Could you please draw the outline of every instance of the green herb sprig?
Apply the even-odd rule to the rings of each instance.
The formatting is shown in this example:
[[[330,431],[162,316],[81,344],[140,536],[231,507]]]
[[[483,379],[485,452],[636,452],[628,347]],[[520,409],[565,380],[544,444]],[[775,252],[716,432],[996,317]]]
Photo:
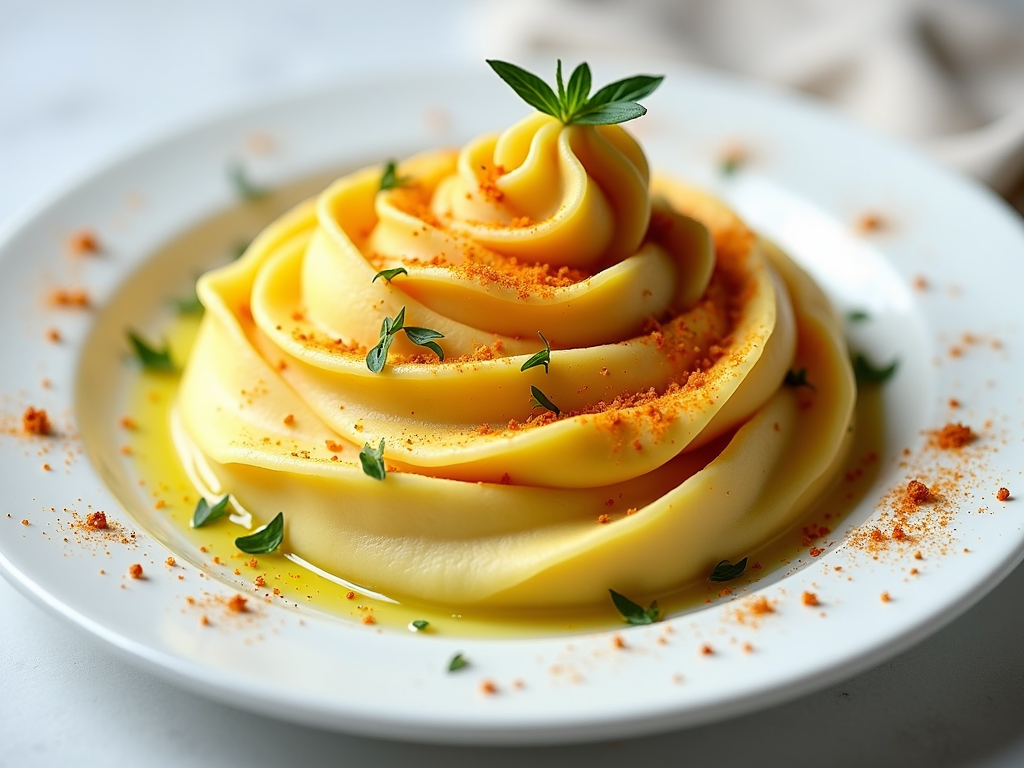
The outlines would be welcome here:
[[[561,59],[557,61],[556,70],[557,93],[539,77],[513,64],[498,60],[486,60],[492,69],[529,105],[560,120],[566,125],[607,125],[625,122],[646,114],[647,109],[636,101],[653,93],[663,80],[664,76],[639,75],[614,82],[600,89],[591,96],[591,74],[589,66],[585,62],[578,65],[571,75],[567,85],[563,83]]]
[[[379,187],[380,191],[384,191],[404,186],[412,178],[408,176],[397,176],[397,165],[395,160],[388,160],[386,164],[380,180]]]
[[[452,658],[449,663],[448,668],[448,672],[454,672],[469,666],[469,661],[465,658],[461,652],[457,652]]]
[[[409,627],[411,631],[417,632],[421,632],[426,630],[429,626],[429,621],[421,619],[417,619],[410,622]]]
[[[521,373],[540,365],[543,365],[546,374],[549,373],[550,355],[550,346],[547,340],[542,333],[538,331],[538,335],[544,343],[544,349],[536,353],[527,360],[521,367]]]
[[[369,443],[365,443],[359,455],[362,468],[365,474],[377,480],[383,481],[386,476],[386,469],[383,459],[383,455],[385,447],[385,441],[383,437],[379,442],[379,447],[375,449]]]
[[[144,369],[152,371],[166,372],[175,371],[175,366],[171,357],[169,345],[165,342],[163,349],[157,349],[151,346],[132,331],[127,331],[128,338],[135,354],[142,364]]]
[[[404,306],[394,318],[387,317],[382,321],[379,343],[368,352],[366,359],[368,369],[375,373],[380,373],[385,365],[389,349],[396,335],[401,331],[405,331],[407,337],[414,345],[426,347],[435,353],[441,361],[445,360],[443,349],[433,340],[444,338],[444,335],[431,329],[416,327],[404,327],[405,313]]]
[[[859,353],[854,356],[852,361],[855,378],[858,383],[875,385],[884,383],[893,376],[898,367],[899,359],[894,359],[892,363],[884,367],[877,367],[872,364],[864,354]]]
[[[191,527],[195,529],[216,521],[227,515],[227,507],[229,500],[229,496],[225,495],[223,498],[211,506],[206,499],[201,497],[196,506],[191,522]]]
[[[657,601],[653,601],[647,609],[609,588],[610,596],[615,607],[627,622],[632,625],[643,625],[652,624],[660,619],[660,611]]]
[[[276,550],[283,541],[284,521],[283,512],[279,512],[272,521],[252,534],[235,539],[235,547],[246,554],[267,554]]]
[[[715,567],[709,577],[709,581],[716,582],[723,582],[733,580],[741,576],[745,571],[749,559],[745,556],[743,559],[734,564],[727,560],[720,561]]]
[[[531,392],[533,396],[530,402],[531,408],[541,407],[553,412],[556,416],[560,415],[560,410],[539,388],[531,385]]]

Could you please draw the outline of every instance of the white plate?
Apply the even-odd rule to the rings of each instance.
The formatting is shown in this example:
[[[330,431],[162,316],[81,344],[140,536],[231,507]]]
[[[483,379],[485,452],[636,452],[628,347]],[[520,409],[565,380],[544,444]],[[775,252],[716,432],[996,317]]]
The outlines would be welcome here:
[[[199,590],[230,597],[236,588],[186,567],[170,570],[160,565],[170,552],[156,539],[173,540],[148,506],[122,510],[108,485],[130,485],[129,466],[116,450],[127,377],[118,340],[128,324],[157,334],[170,315],[163,299],[179,292],[212,255],[198,252],[191,263],[154,265],[149,259],[160,246],[234,200],[224,163],[246,155],[246,140],[256,131],[272,138],[277,151],[245,160],[259,183],[278,184],[328,169],[360,166],[499,129],[525,113],[525,106],[482,65],[478,71],[317,90],[242,110],[175,134],[97,172],[11,226],[0,240],[0,319],[7,330],[2,347],[4,505],[0,517],[0,567],[26,593],[170,680],[217,699],[275,717],[371,735],[446,742],[548,743],[639,734],[717,719],[780,701],[862,670],[916,642],[969,607],[1018,563],[1024,550],[1024,526],[1014,504],[995,501],[997,487],[1022,485],[1022,362],[1017,287],[1024,283],[1024,236],[1018,218],[993,196],[903,148],[852,128],[826,112],[795,98],[693,71],[674,71],[648,104],[653,113],[635,126],[655,167],[716,191],[814,273],[840,307],[866,309],[872,320],[851,327],[855,343],[879,362],[899,357],[899,372],[884,388],[886,427],[879,479],[825,553],[769,575],[751,588],[775,603],[775,612],[759,618],[743,611],[744,593],[652,626],[540,639],[484,640],[386,631],[272,604],[214,628],[201,626],[184,601]],[[970,422],[982,438],[957,459],[968,473],[943,495],[948,519],[906,545],[889,544],[880,554],[849,544],[846,528],[879,516],[878,499],[912,477],[937,478],[955,454],[928,451],[926,431],[952,420]],[[69,528],[66,510],[103,509],[137,535],[126,544],[91,541]],[[32,440],[16,434],[21,411],[29,403],[55,414],[62,437]],[[85,224],[97,228],[106,250],[98,257],[72,257],[63,252],[66,235]],[[53,310],[44,298],[56,286],[87,287],[97,310]],[[731,140],[744,143],[751,160],[732,177],[719,173],[721,151]],[[887,226],[873,234],[859,233],[853,224],[868,211],[881,214]],[[131,287],[158,271],[167,295],[142,295]],[[446,673],[447,661],[458,650],[473,663],[457,674]],[[123,576],[130,562],[143,562],[149,578],[137,582]],[[801,605],[804,590],[818,594],[820,608]],[[47,343],[45,330],[59,328],[63,342]],[[497,684],[497,695],[479,693],[484,679]],[[927,289],[912,287],[924,275]]]

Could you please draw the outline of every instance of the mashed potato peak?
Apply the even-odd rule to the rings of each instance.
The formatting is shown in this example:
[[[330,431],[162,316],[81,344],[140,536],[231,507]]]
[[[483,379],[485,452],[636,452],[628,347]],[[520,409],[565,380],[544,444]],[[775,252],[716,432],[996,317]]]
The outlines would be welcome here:
[[[856,393],[839,322],[816,285],[778,249],[753,234],[722,203],[672,180],[653,178],[640,146],[620,126],[574,126],[537,112],[498,135],[479,138],[461,150],[428,152],[399,165],[400,185],[382,191],[380,167],[348,175],[266,228],[239,261],[202,277],[198,290],[207,312],[180,387],[175,426],[177,448],[197,485],[212,498],[227,493],[260,523],[284,511],[286,549],[327,571],[388,596],[454,604],[541,606],[605,601],[609,588],[628,594],[656,594],[708,573],[719,559],[739,557],[786,529],[830,481],[842,462]],[[370,371],[365,356],[381,339],[382,323],[404,310],[405,325],[438,331],[444,359],[398,332],[381,373]],[[359,450],[384,440],[385,481],[363,474]],[[544,346],[538,332],[550,343],[550,366],[520,367]],[[802,368],[814,389],[784,386],[786,371]],[[531,406],[531,386],[541,391],[559,412]],[[377,272],[400,268],[390,282]]]

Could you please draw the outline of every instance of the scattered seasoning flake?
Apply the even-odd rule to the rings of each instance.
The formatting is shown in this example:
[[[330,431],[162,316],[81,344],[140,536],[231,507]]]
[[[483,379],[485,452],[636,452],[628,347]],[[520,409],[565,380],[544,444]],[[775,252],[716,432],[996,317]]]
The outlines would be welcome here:
[[[130,565],[128,569],[129,576],[134,579],[139,579],[143,578],[143,569],[141,564],[136,563]]]
[[[24,526],[29,526],[30,524],[29,520],[27,519],[22,519],[21,524]]]
[[[610,522],[610,517],[606,514],[600,514],[597,519],[598,523],[602,524],[606,524]]]
[[[714,654],[714,649],[708,644],[703,644],[700,649],[700,654],[705,656]]]
[[[913,555],[914,559],[919,560],[923,560],[923,556],[922,552],[918,550]]]
[[[934,433],[935,442],[939,448],[946,449],[958,449],[972,442],[976,437],[970,427],[964,424],[951,422],[947,424],[941,429]]]
[[[885,603],[891,602],[891,597],[888,591],[886,591],[881,593],[880,600]]]
[[[909,482],[906,491],[906,499],[916,506],[922,503],[932,500],[933,497],[930,489],[923,483],[915,479]]]
[[[859,218],[856,227],[859,232],[866,234],[878,231],[886,226],[884,220],[880,215],[874,213],[866,213]]]
[[[289,414],[284,417],[283,422],[286,425],[291,425],[295,423],[295,418],[293,414]]]
[[[61,341],[61,336],[59,330],[55,328],[49,328],[46,333],[47,340],[54,343],[57,343]]]
[[[28,434],[43,435],[48,435],[51,431],[51,426],[47,412],[43,409],[39,409],[29,406],[24,413],[22,417],[23,430]]]
[[[362,623],[366,625],[372,625],[376,623],[376,621],[373,615],[368,614],[363,616]]]
[[[266,582],[263,575],[257,575],[254,581],[255,587],[264,587]]]
[[[1006,487],[1002,487],[997,491],[996,496],[997,500],[1002,501],[1008,501],[1011,497],[1010,492]]]
[[[248,599],[239,594],[235,594],[227,603],[227,608],[231,611],[237,613],[247,612],[247,600]]]
[[[615,635],[612,639],[612,644],[614,648],[619,649],[623,649],[627,646],[624,640],[620,635]]]
[[[483,680],[480,685],[480,689],[481,693],[488,695],[492,695],[497,693],[497,687],[492,681],[488,680]]]
[[[814,547],[809,550],[810,557],[817,557],[825,551],[824,549]]]
[[[462,654],[460,651],[453,656],[448,665],[448,671],[451,672],[457,671],[466,667],[470,664],[469,663]]]
[[[100,251],[99,241],[96,235],[92,230],[86,229],[81,229],[71,235],[67,243],[69,251],[75,255],[95,254]]]
[[[176,565],[176,561],[174,557],[170,556],[165,559],[165,564],[170,567],[174,567]]]
[[[108,523],[107,518],[104,511],[90,512],[86,518],[86,523],[88,527],[96,529],[108,529]]]
[[[821,605],[816,594],[808,591],[804,591],[802,595],[802,601],[803,605],[812,607]]]
[[[57,289],[52,291],[49,297],[49,302],[55,306],[64,307],[85,308],[90,305],[89,295],[86,291],[78,289]]]
[[[137,428],[137,424],[130,416],[125,416],[120,419],[119,424],[122,428],[128,430],[133,431]]]

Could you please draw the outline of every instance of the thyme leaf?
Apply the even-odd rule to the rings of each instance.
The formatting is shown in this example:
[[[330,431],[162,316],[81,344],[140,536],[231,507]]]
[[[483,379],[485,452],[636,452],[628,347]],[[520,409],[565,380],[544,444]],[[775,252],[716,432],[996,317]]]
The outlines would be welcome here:
[[[521,367],[521,373],[539,365],[543,365],[545,369],[545,373],[549,373],[550,353],[550,347],[548,342],[541,332],[538,331],[538,335],[544,343],[544,349],[536,353],[527,360]]]
[[[401,274],[409,274],[405,267],[398,267],[396,268],[382,270],[376,274],[371,282],[376,282],[377,279],[382,277],[389,283],[397,276]]]
[[[395,160],[388,160],[386,164],[380,180],[379,189],[384,191],[404,186],[412,178],[408,176],[397,176],[397,165]]]
[[[248,202],[257,200],[269,194],[267,190],[252,183],[243,165],[238,162],[233,162],[228,165],[227,171],[229,179],[238,197],[244,201]]]
[[[133,332],[129,330],[127,334],[134,352],[146,370],[166,372],[176,370],[170,355],[169,345],[165,342],[163,349],[155,349]]]
[[[461,652],[457,652],[450,661],[448,667],[448,672],[454,672],[464,668],[470,664]]]
[[[223,498],[211,506],[204,497],[200,498],[196,506],[191,522],[191,527],[195,529],[220,519],[227,514],[227,506],[230,498],[226,494]]]
[[[859,383],[876,385],[884,383],[893,376],[898,367],[899,360],[895,359],[888,366],[882,367],[875,367],[864,354],[857,353],[854,357],[852,363],[856,381]]]
[[[531,408],[541,407],[553,412],[556,416],[560,414],[560,409],[539,389],[535,386],[531,386],[531,392],[533,396],[531,400]]]
[[[272,521],[262,528],[247,536],[236,538],[235,545],[240,551],[249,554],[267,554],[277,549],[283,541],[284,521],[283,512],[279,512]]]
[[[784,380],[784,385],[796,388],[802,387],[806,387],[816,392],[816,387],[807,380],[807,368],[799,368],[801,369],[787,371]]]
[[[654,600],[647,609],[609,588],[610,595],[613,603],[626,622],[633,625],[646,625],[658,621],[660,617],[660,609]]]
[[[444,359],[444,353],[441,347],[432,340],[444,338],[443,334],[431,329],[416,327],[405,327],[404,330],[407,337],[413,344],[431,349],[438,357],[442,362]]]
[[[365,443],[359,455],[362,468],[365,474],[377,480],[383,481],[386,476],[386,471],[383,459],[383,455],[385,447],[385,441],[382,437],[378,448],[374,449],[369,443]]]
[[[709,577],[709,581],[716,582],[723,582],[735,579],[742,575],[745,571],[749,559],[745,556],[743,559],[734,564],[726,560],[720,561],[715,567]]]

